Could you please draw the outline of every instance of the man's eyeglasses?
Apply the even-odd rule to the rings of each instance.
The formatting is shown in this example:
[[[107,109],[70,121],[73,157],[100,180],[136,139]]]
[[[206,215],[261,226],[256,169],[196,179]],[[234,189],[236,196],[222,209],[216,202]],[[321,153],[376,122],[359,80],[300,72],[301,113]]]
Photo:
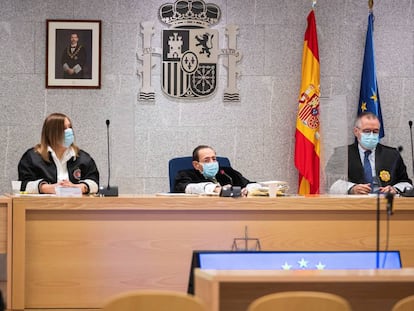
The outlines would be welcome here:
[[[379,134],[380,130],[378,129],[362,129],[358,128],[360,129],[362,133],[369,134],[373,133],[375,134]]]

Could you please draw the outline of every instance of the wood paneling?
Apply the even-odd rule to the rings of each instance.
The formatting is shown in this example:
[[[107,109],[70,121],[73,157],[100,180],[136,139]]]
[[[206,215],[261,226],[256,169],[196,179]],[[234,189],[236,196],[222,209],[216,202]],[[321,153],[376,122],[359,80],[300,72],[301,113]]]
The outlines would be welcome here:
[[[264,198],[172,197],[139,197],[92,198],[20,197],[13,199],[13,308],[99,308],[109,296],[128,290],[144,288],[186,291],[189,273],[192,250],[230,250],[234,238],[243,237],[247,226],[249,236],[260,239],[262,250],[375,250],[375,219],[376,199],[371,197],[298,197]],[[390,249],[400,249],[404,266],[414,267],[414,198],[395,198],[395,213],[390,224]],[[385,245],[385,220],[381,222],[381,246]],[[385,207],[385,200],[380,202]]]
[[[6,254],[7,252],[7,237],[8,232],[7,230],[8,228],[7,223],[8,211],[8,207],[9,203],[11,206],[11,199],[8,197],[0,196],[0,254]]]
[[[321,291],[340,295],[349,301],[353,311],[389,311],[397,301],[410,295],[414,294],[414,269],[410,268],[399,270],[363,270],[299,271],[231,271],[197,270],[195,280],[195,294],[205,302],[209,311],[245,311],[250,303],[261,296],[282,291]]]

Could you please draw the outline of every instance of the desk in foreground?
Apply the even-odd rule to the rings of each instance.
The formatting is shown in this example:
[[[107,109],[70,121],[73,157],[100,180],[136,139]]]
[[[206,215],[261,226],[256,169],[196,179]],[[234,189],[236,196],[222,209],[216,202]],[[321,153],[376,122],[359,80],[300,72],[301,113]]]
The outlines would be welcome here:
[[[6,301],[10,301],[11,299],[10,295],[11,291],[11,283],[7,281],[7,275],[11,275],[11,263],[10,259],[11,253],[11,232],[12,234],[11,225],[11,214],[12,200],[10,197],[0,196],[0,289],[3,293],[3,297]]]
[[[414,293],[414,269],[390,270],[329,270],[321,271],[315,270],[299,271],[235,270],[231,271],[205,270],[195,269],[195,295],[202,299],[207,305],[209,311],[245,311],[250,303],[255,299],[270,293],[286,291],[319,291],[332,293],[342,296],[350,302],[353,311],[389,311],[397,301]]]
[[[243,237],[247,226],[250,237],[259,238],[263,250],[320,250],[375,250],[376,219],[375,215],[376,199],[371,197],[360,198],[356,197],[294,197],[272,198],[166,197],[57,198],[53,197],[30,197],[23,196],[13,198],[13,246],[11,260],[12,309],[47,308],[100,308],[107,297],[122,292],[135,289],[164,289],[186,291],[193,250],[230,250],[234,239]],[[395,214],[390,225],[390,249],[401,251],[402,260],[404,267],[414,267],[414,198],[395,198]],[[386,225],[383,217],[381,229],[384,234]],[[380,245],[385,245],[385,237],[383,233]]]

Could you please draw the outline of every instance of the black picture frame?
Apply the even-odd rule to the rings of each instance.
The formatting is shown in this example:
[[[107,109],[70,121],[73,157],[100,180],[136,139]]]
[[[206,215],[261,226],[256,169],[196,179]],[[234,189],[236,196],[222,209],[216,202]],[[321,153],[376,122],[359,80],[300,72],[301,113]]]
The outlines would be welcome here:
[[[101,20],[47,20],[46,39],[46,88],[101,88]],[[73,37],[79,39],[76,48],[70,50],[70,44]]]

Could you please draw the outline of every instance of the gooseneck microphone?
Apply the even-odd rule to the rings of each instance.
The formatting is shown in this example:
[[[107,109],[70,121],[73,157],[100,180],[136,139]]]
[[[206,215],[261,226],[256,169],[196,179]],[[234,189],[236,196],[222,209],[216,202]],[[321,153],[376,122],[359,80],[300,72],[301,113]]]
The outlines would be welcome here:
[[[408,123],[409,124],[410,132],[411,149],[412,165],[413,175],[414,177],[414,153],[413,140],[413,136],[412,129],[413,121],[410,120]]]
[[[220,174],[224,176],[229,180],[231,185],[233,185],[233,179],[222,169],[221,171],[220,169]]]
[[[219,172],[219,173],[227,178],[230,182],[230,186],[224,186],[221,188],[220,195],[222,197],[231,197],[236,198],[241,196],[241,187],[239,186],[233,186],[233,181],[232,177],[227,174],[222,168]]]
[[[408,123],[410,129],[410,133],[411,151],[412,168],[413,178],[414,176],[414,157],[413,136],[412,129],[413,121],[409,120]],[[414,187],[407,187],[401,194],[401,196],[408,197],[414,197]]]
[[[379,176],[373,176],[373,182],[377,185],[376,198],[376,268],[379,269],[380,263],[380,192],[378,188],[381,186],[381,183],[378,177]]]
[[[108,176],[108,180],[107,187],[100,187],[99,191],[99,195],[104,196],[118,196],[118,187],[116,186],[110,186],[110,170],[111,166],[110,159],[110,139],[109,130],[110,120],[106,120],[107,134],[107,152]]]

